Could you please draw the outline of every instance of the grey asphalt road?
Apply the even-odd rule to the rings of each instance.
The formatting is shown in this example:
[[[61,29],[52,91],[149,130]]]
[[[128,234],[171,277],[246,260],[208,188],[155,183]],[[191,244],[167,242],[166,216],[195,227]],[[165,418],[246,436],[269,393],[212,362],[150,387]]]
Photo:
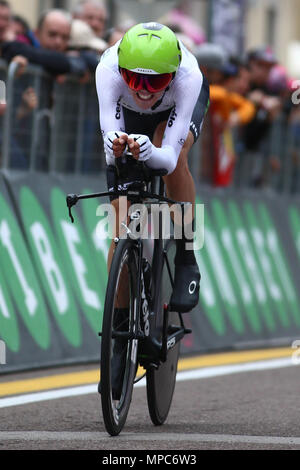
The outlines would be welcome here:
[[[289,449],[300,450],[300,413],[299,408],[300,366],[292,366],[284,368],[260,371],[245,372],[224,376],[177,382],[173,401],[167,422],[163,426],[157,427],[153,426],[148,413],[145,387],[135,388],[134,394],[126,426],[120,436],[112,438],[106,433],[102,419],[100,397],[96,394],[84,395],[4,408],[0,408],[0,450],[8,449],[45,450],[67,449],[104,450],[191,450]],[[18,377],[25,378],[31,374],[22,373]],[[62,373],[59,369],[50,373]],[[46,373],[35,372],[35,376]]]

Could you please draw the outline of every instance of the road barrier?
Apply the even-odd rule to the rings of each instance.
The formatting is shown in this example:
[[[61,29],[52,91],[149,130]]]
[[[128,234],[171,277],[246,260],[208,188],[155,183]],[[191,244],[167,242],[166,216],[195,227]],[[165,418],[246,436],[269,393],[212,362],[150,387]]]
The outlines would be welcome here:
[[[105,191],[105,176],[100,173],[98,178],[12,172],[4,171],[0,178],[0,338],[6,344],[6,365],[1,365],[0,372],[36,367],[98,360],[100,352],[100,332],[107,277],[106,263],[109,241],[97,237],[97,225],[101,219],[97,212],[98,204],[108,201],[85,200],[74,209],[75,223],[71,224],[65,202],[67,192]],[[217,190],[202,186],[196,202],[204,204],[204,247],[195,252],[202,276],[199,306],[184,317],[187,325],[194,331],[183,340],[181,355],[205,352],[275,345],[289,345],[300,336],[300,301],[299,297],[300,275],[300,199],[262,192]]]

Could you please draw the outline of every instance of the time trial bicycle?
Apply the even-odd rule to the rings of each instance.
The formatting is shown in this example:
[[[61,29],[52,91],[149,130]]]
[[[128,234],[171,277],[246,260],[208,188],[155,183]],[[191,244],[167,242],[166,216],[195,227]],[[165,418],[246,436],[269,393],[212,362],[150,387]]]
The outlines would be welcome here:
[[[115,248],[108,278],[104,308],[101,336],[101,353],[100,364],[102,412],[105,426],[108,433],[113,436],[118,435],[124,427],[132,398],[134,384],[146,375],[147,400],[150,417],[154,425],[160,425],[164,423],[169,413],[175,386],[180,343],[185,334],[192,333],[184,324],[182,314],[170,310],[169,302],[174,284],[174,259],[176,246],[174,238],[163,239],[163,218],[161,208],[162,204],[178,204],[183,214],[185,203],[172,200],[165,195],[165,189],[162,177],[168,172],[164,170],[151,170],[145,163],[137,161],[130,154],[125,157],[116,158],[116,166],[109,169],[115,173],[115,182],[113,191],[81,195],[69,194],[66,199],[70,217],[73,223],[71,209],[79,200],[109,196],[119,197],[124,195],[130,203],[142,205],[147,208],[147,215],[155,204],[157,209],[158,236],[151,240],[143,238],[141,211],[137,210],[131,211],[129,217],[122,224],[126,236],[114,238]],[[128,307],[126,315],[120,315],[120,298],[126,298]],[[140,232],[129,229],[132,222],[137,229],[140,224]],[[142,376],[137,376],[138,366],[145,372]],[[115,380],[119,381],[118,391],[115,390]],[[114,377],[117,362],[118,378]]]

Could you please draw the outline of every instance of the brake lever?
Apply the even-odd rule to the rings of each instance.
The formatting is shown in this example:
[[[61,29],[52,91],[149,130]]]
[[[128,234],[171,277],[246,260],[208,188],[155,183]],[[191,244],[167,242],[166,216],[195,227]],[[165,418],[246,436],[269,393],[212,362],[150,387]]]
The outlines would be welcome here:
[[[68,196],[67,194],[66,200],[67,206],[69,210],[69,216],[71,220],[72,223],[74,223],[74,219],[72,214],[71,209],[77,202],[79,198],[78,197],[76,194],[69,194]]]

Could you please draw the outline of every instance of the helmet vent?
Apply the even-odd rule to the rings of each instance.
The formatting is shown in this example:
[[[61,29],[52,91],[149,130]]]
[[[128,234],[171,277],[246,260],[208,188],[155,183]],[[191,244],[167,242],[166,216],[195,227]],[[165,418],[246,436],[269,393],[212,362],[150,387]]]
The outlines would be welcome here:
[[[148,37],[149,35],[149,33],[142,33],[137,36],[139,37]],[[157,39],[161,39],[160,37],[154,34],[151,34],[151,39],[152,37]]]
[[[142,26],[144,29],[153,30],[161,30],[164,26],[162,24],[155,22],[150,22],[148,23],[143,23]]]

